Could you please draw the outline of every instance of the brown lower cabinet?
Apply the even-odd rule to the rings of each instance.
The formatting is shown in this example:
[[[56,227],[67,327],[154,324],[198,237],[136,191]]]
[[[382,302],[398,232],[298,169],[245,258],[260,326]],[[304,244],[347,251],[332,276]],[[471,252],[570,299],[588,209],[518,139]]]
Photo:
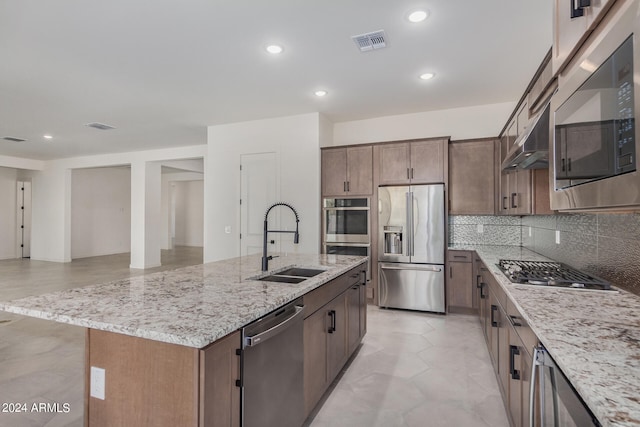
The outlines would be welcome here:
[[[479,272],[479,283],[476,290],[477,299],[479,303],[479,318],[496,375],[511,426],[518,427],[528,426],[530,374],[532,357],[531,353],[537,342],[537,338],[491,273],[484,265],[480,265]]]
[[[236,331],[201,349],[189,347],[88,328],[86,337],[85,388],[85,426],[106,427],[122,425],[164,427],[240,427],[240,389],[236,382],[241,376],[241,365],[239,351],[241,344],[241,331]],[[363,268],[359,266],[317,288],[304,296],[306,315],[304,322],[304,374],[305,414],[309,414],[358,346],[366,330],[366,285]],[[91,366],[105,369],[105,400],[90,396]]]
[[[309,415],[359,344],[366,331],[366,284],[363,271],[354,269],[329,284],[304,296],[305,311],[309,306],[304,322],[304,384],[305,416]]]

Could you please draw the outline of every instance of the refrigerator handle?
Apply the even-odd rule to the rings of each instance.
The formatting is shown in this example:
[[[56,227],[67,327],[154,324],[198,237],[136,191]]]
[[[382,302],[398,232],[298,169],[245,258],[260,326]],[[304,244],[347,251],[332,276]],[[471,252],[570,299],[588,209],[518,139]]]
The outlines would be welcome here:
[[[413,256],[413,209],[413,193],[409,191],[406,193],[406,219],[407,225],[406,229],[407,237],[407,256]]]

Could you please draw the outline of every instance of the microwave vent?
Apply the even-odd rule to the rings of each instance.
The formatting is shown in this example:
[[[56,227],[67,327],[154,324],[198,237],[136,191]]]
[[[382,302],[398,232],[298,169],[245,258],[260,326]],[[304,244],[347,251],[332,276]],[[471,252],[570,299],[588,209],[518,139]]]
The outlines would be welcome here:
[[[352,36],[352,39],[355,43],[361,52],[369,51],[386,47],[387,42],[386,37],[384,30],[376,31],[354,36]]]

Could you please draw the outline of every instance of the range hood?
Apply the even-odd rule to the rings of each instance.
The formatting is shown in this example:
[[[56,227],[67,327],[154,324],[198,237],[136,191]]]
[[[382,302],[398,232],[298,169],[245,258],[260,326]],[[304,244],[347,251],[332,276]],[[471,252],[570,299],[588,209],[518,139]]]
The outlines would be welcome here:
[[[502,164],[502,169],[507,170],[515,168],[526,169],[547,169],[549,166],[549,122],[550,108],[549,103],[543,110],[543,111],[533,118],[526,127],[525,130],[515,142],[507,154]]]

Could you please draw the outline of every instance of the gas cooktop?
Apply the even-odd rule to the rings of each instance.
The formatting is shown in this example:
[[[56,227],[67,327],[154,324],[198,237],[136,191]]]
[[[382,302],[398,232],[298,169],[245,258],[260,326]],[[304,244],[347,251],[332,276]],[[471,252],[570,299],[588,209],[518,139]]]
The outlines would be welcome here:
[[[559,262],[535,261],[507,260],[502,259],[498,261],[498,266],[509,279],[514,283],[579,289],[596,290],[612,290],[610,283],[605,280],[578,270]]]

